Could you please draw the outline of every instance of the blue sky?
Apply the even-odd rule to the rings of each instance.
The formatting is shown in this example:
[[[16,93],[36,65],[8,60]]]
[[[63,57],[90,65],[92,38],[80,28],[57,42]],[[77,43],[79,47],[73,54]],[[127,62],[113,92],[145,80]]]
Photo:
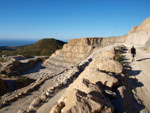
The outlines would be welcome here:
[[[37,40],[48,37],[63,40],[68,40],[73,38],[90,37],[99,37],[116,36],[120,36],[128,33],[128,32],[133,26],[138,25],[145,19],[150,16],[150,0],[0,0],[0,39],[3,40]]]

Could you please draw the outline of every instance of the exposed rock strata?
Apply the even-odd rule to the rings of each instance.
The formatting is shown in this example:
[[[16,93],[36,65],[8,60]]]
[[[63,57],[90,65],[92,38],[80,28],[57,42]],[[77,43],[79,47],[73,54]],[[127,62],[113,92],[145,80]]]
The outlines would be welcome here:
[[[13,91],[15,92],[8,93],[2,96],[0,101],[1,101],[2,106],[3,106],[9,103],[10,102],[11,102],[20,98],[26,95],[40,85],[46,80],[51,78],[57,75],[58,74],[53,75],[51,74],[49,75],[50,74],[43,76],[35,81],[35,82],[32,83],[26,87]]]
[[[99,54],[80,75],[69,87],[65,93],[59,100],[57,104],[52,109],[50,113],[77,113],[75,112],[82,113],[89,113],[100,112],[104,113],[108,112],[109,113],[113,113],[114,109],[109,100],[104,94],[105,93],[103,92],[108,93],[110,92],[101,88],[101,85],[104,86],[111,88],[119,84],[119,82],[115,77],[113,74],[109,74],[108,71],[111,72],[115,73],[120,73],[122,72],[122,68],[120,64],[115,61],[113,61],[111,57],[108,55],[107,59],[107,60],[111,61],[107,64],[111,65],[112,70],[106,68],[106,70],[104,69],[102,70],[106,72],[101,72],[99,69],[99,65],[96,64],[101,63],[103,64],[105,62],[100,62],[104,56],[102,56],[102,53],[99,53]],[[114,66],[114,64],[118,67],[117,72]],[[113,51],[109,51],[111,56],[112,56]],[[106,53],[108,54],[108,52],[107,50]],[[114,95],[113,93],[110,94]]]
[[[90,67],[95,66],[95,64],[98,59],[92,61],[92,59],[100,58],[99,59],[104,58],[99,56],[107,55],[106,59],[107,58],[111,60],[112,60],[114,56],[114,51],[113,53],[114,47],[109,46],[111,47],[105,47],[105,48],[94,51],[89,57],[78,64],[77,65],[67,69],[62,72],[58,75],[58,78],[57,75],[55,80],[57,84],[56,84],[52,87],[50,87],[46,90],[44,91],[42,95],[38,97],[31,103],[29,107],[28,112],[36,111],[38,107],[40,107],[46,100],[47,102],[49,98],[53,97],[58,90],[68,86],[80,73],[80,75],[78,78],[82,77],[82,73],[86,73],[86,71],[84,71],[85,67],[88,66],[87,68],[90,69]],[[109,89],[104,89],[98,86],[100,85],[99,82],[102,81],[103,81],[103,84],[105,87],[104,83],[107,87],[111,87],[110,88],[115,86],[118,85],[118,80],[113,76],[115,75],[104,73],[105,72],[100,72],[100,70],[98,70],[98,68],[92,72],[89,73],[91,73],[95,72],[100,73],[99,79],[100,79],[102,80],[98,81],[98,85],[96,85],[93,81],[93,83],[84,77],[81,84],[75,83],[78,84],[78,89],[80,89],[79,87],[83,88],[84,89],[83,92],[89,94],[87,93],[92,92],[93,88],[99,87],[98,88],[100,89],[97,91],[101,90],[103,97],[101,97],[106,99],[102,100],[104,99],[100,100],[105,103],[104,104],[108,106],[106,110],[110,109],[109,108],[113,110],[113,108],[111,104],[109,103],[107,103],[107,101],[110,102],[108,98],[104,96],[107,94],[109,97],[114,98],[116,97],[116,94],[112,91]],[[59,111],[60,110],[64,107],[64,102],[61,102],[57,105],[56,106],[57,110],[55,108],[54,110]],[[109,80],[105,79],[102,79],[104,77],[101,75],[104,75],[111,79],[113,81],[108,82]],[[92,98],[88,101],[91,102],[94,100],[91,100]],[[97,103],[98,105],[98,102],[95,102],[95,104]],[[97,81],[95,78],[95,82]],[[93,67],[91,70],[94,69]],[[81,91],[82,93],[82,90],[78,90]],[[96,75],[93,76],[96,77]],[[107,81],[108,83],[106,84],[106,83]],[[91,97],[90,94],[89,97]],[[92,85],[87,85],[90,84]],[[72,86],[71,84],[70,87]],[[117,44],[116,46],[118,46]],[[95,107],[94,109],[96,109]],[[91,65],[88,65],[89,64]],[[89,76],[90,78],[90,75]],[[74,85],[74,82],[73,83]],[[90,87],[91,86],[93,87]],[[87,97],[86,98],[87,100]]]
[[[0,71],[1,74],[4,74],[8,76],[14,76],[19,75],[25,72],[33,67],[38,63],[42,62],[46,57],[40,57],[42,58],[37,58],[31,59],[25,62],[18,61],[18,60],[13,61],[9,64],[6,66],[1,68]]]
[[[89,56],[93,51],[96,47],[101,47],[101,48],[106,46],[115,44],[116,43],[124,43],[126,38],[125,35],[124,37],[120,37],[104,38],[90,38],[74,39],[70,40],[67,44],[64,45],[62,50],[57,50],[49,59],[48,58],[44,64],[50,69],[55,72],[60,71],[61,71],[75,65],[83,60]]]
[[[150,46],[150,18],[148,18],[144,20],[141,24],[141,25],[133,27],[129,32],[127,36],[126,43],[129,45],[133,45],[142,47],[147,48],[149,48]]]

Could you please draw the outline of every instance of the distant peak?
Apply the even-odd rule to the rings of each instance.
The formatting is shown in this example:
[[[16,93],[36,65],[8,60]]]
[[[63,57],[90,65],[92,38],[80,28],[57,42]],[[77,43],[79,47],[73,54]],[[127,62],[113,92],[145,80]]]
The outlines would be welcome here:
[[[146,18],[142,23],[142,25],[149,24],[150,22],[150,17]]]
[[[146,18],[139,26],[135,26],[130,30],[128,34],[129,34],[142,31],[149,31],[150,29],[150,17]]]

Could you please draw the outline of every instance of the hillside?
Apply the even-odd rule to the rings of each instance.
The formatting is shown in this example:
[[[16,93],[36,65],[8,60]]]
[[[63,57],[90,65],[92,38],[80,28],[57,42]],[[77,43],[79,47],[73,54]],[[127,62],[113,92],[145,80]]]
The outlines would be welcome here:
[[[32,45],[22,46],[24,47],[17,47],[19,48],[15,47],[11,47],[13,48],[9,50],[4,50],[0,51],[0,55],[25,55],[40,56],[48,56],[52,54],[54,52],[56,51],[54,50],[61,49],[65,42],[50,38],[46,38],[46,39],[39,40],[39,41]]]
[[[144,20],[139,26],[135,26],[131,29],[127,35],[126,43],[127,45],[131,45],[132,47],[132,45],[137,46],[144,48],[145,48],[145,49],[150,47],[150,18],[148,18]]]
[[[149,103],[150,99],[149,92],[150,94],[150,87],[149,82],[150,78],[149,74],[150,60],[150,52],[142,48],[148,45],[150,48],[149,39],[150,41],[149,34],[149,19],[146,19],[143,23],[134,30],[133,30],[126,35],[121,37],[107,38],[90,38],[74,39],[70,40],[67,44],[64,44],[63,48],[54,52],[51,56],[40,65],[37,70],[32,70],[24,75],[35,79],[35,81],[26,87],[22,88],[10,93],[1,96],[1,106],[0,113],[150,113]],[[131,44],[135,46],[137,51],[136,57],[136,61],[131,62],[131,55],[129,52]],[[136,47],[140,45],[140,48]],[[143,41],[140,40],[142,37]],[[37,48],[39,46],[34,46]]]

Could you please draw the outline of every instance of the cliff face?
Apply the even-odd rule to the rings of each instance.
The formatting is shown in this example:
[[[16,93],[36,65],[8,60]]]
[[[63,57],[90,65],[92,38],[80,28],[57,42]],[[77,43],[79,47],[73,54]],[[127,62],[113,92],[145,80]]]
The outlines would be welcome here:
[[[71,84],[69,86],[66,91],[61,97],[58,101],[56,105],[54,105],[50,112],[51,113],[107,113],[112,113],[114,112],[114,108],[111,103],[109,99],[109,96],[105,93],[108,92],[112,92],[111,89],[112,88],[116,86],[118,86],[119,82],[117,78],[111,73],[121,73],[123,68],[122,69],[122,65],[118,62],[113,60],[113,58],[115,54],[113,50],[115,49],[110,49],[106,51],[97,52],[95,53],[95,57],[90,57],[91,61],[84,70],[75,81]]]
[[[87,38],[77,39],[73,39],[68,42],[68,44],[65,44],[61,50],[57,50],[54,54],[51,55],[49,59],[45,61],[44,65],[46,65],[51,70],[54,72],[56,72],[61,71],[74,65],[78,63],[84,59],[91,54],[92,51],[97,47],[103,47],[117,43],[124,43],[126,37],[124,36],[125,37],[120,37],[104,38]]]
[[[148,18],[144,20],[141,24],[142,25],[136,26],[134,26],[129,32],[129,34],[135,33],[143,31],[150,31],[150,18]]]
[[[131,30],[132,31],[129,31],[126,41],[126,43],[130,45],[134,45],[144,47],[150,47],[150,18],[148,18],[144,20],[141,24],[141,25],[133,27]]]

